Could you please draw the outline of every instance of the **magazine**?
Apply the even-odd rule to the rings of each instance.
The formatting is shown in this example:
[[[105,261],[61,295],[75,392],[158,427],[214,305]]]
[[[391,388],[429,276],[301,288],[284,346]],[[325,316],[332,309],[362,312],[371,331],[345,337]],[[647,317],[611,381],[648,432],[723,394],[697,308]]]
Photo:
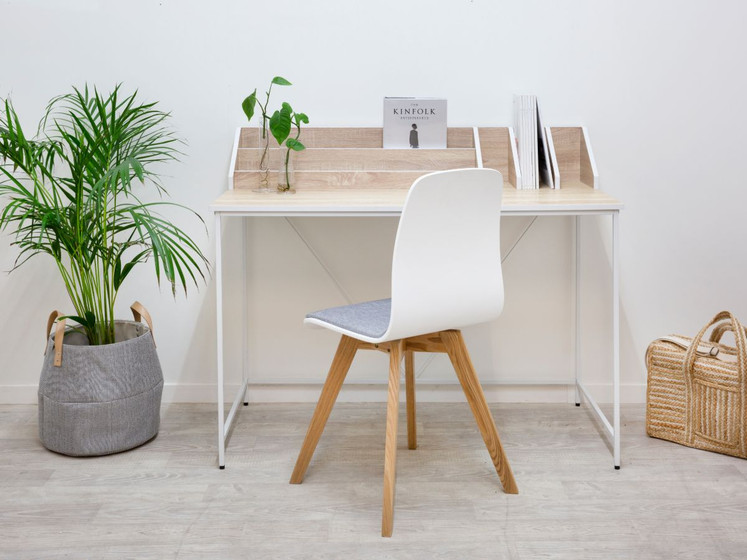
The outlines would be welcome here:
[[[447,99],[433,98],[395,97],[384,97],[383,148],[408,149],[428,148],[433,149],[442,149],[447,147]]]

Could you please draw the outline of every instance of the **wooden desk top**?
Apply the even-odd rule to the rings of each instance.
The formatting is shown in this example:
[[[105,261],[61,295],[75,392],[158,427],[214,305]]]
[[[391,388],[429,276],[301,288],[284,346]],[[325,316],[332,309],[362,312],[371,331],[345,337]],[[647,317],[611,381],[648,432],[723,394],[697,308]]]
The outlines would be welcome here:
[[[293,216],[400,215],[407,193],[407,189],[368,189],[342,188],[322,191],[304,190],[292,194],[260,193],[249,190],[228,190],[212,203],[210,208],[213,213],[241,215]],[[503,188],[503,215],[568,215],[610,213],[621,210],[624,206],[620,201],[600,191],[579,183],[567,185],[560,189],[518,190],[509,186]]]

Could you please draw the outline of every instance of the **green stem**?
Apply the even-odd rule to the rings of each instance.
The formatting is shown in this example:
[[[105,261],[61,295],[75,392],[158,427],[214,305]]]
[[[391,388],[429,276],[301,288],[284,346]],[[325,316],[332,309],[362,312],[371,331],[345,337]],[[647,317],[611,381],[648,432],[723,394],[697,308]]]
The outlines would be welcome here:
[[[289,165],[289,159],[291,150],[292,149],[288,148],[286,153],[285,164],[285,171],[286,181],[285,190],[290,190],[291,186],[290,181],[288,165]]]

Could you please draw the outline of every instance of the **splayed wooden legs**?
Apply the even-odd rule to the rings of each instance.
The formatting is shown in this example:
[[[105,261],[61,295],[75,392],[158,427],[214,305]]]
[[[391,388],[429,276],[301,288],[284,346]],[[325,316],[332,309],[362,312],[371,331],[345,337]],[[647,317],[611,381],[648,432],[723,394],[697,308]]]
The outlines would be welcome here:
[[[290,480],[293,485],[301,483],[338,395],[358,348],[358,341],[344,335],[341,339],[311,421]]]
[[[390,538],[393,528],[393,513],[395,494],[396,466],[397,436],[400,380],[400,365],[402,357],[402,341],[391,342],[390,351],[388,393],[386,429],[385,454],[382,519],[382,536]]]
[[[397,437],[400,384],[400,365],[404,353],[408,428],[408,447],[414,450],[417,446],[414,385],[414,352],[439,352],[448,354],[506,494],[518,494],[518,489],[498,435],[495,424],[460,331],[450,330],[379,344],[365,343],[343,335],[340,342],[296,463],[290,482],[301,483],[346,375],[358,349],[373,349],[389,353],[389,376],[387,406],[382,518],[382,536],[388,537],[392,535],[395,493]]]
[[[411,351],[405,351],[405,372],[407,419],[408,448],[412,450],[417,448],[416,408],[415,391],[414,360],[414,353]]]
[[[518,489],[498,435],[496,427],[480,384],[465,345],[460,331],[442,331],[441,337],[474,416],[484,441],[500,479],[506,493],[517,494]]]

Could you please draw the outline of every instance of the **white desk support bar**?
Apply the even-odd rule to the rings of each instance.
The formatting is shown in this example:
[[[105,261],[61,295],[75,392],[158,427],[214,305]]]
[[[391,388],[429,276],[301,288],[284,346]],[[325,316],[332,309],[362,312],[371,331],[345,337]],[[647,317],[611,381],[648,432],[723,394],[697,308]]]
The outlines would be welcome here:
[[[581,221],[580,216],[574,216],[574,246],[575,250],[574,259],[574,342],[575,396],[575,403],[578,408],[581,404],[581,395],[579,387],[579,383],[581,378],[581,365],[580,361],[581,349],[581,334],[580,311],[581,292],[580,289],[580,273],[581,253],[580,249],[581,227]],[[551,142],[551,136],[548,134],[548,141]],[[558,183],[555,188],[560,188]]]
[[[620,383],[619,308],[619,257],[620,253],[619,242],[619,209],[610,213],[612,224],[612,269],[611,273],[612,293],[612,328],[613,408],[612,422],[609,421],[595,400],[590,394],[581,381],[581,374],[580,357],[581,349],[580,340],[581,336],[580,321],[580,267],[581,253],[580,249],[581,235],[580,215],[575,217],[575,308],[575,369],[576,373],[575,392],[575,400],[576,406],[580,406],[582,396],[587,400],[613,440],[613,467],[619,471],[621,464],[620,437]]]
[[[345,301],[348,305],[353,303],[353,299],[337,278],[333,273],[330,268],[311,244],[298,228],[296,224],[292,221],[290,217],[285,217],[285,220],[301,241],[306,247],[326,274],[335,285],[337,289],[343,297]]]
[[[614,433],[613,452],[615,469],[620,469],[621,463],[620,434],[620,318],[619,308],[620,304],[619,284],[620,272],[620,235],[619,228],[620,212],[616,211],[612,215],[612,281],[613,291],[612,298],[613,362],[613,415]]]
[[[576,386],[587,400],[610,435],[614,437],[615,431],[610,423],[594,399],[583,385],[581,382],[577,382]]]
[[[215,213],[215,279],[217,287],[216,292],[216,322],[217,366],[218,434],[218,460],[220,469],[225,469],[225,451],[226,441],[239,404],[244,398],[248,386],[246,372],[244,368],[242,384],[232,404],[227,417],[225,415],[224,390],[223,326],[222,253],[222,222],[220,213]]]
[[[216,212],[214,221],[216,293],[216,341],[217,363],[217,387],[218,421],[218,456],[219,468],[223,469],[225,465],[225,439],[224,390],[223,379],[224,375],[223,352],[223,321],[222,274],[221,215]]]

